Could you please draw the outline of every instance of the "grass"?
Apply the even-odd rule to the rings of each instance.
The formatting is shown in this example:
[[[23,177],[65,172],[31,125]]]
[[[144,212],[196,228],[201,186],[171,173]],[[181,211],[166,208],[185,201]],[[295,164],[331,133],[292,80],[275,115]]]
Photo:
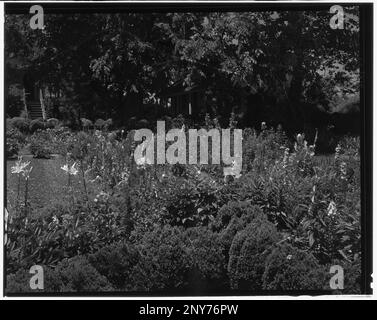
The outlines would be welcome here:
[[[67,174],[60,168],[65,164],[65,159],[57,154],[50,159],[37,159],[30,155],[23,155],[23,161],[30,161],[33,169],[30,175],[29,186],[29,201],[33,207],[44,207],[50,203],[60,199],[67,193]],[[6,176],[7,178],[7,205],[8,209],[14,207],[16,202],[18,177],[17,174],[11,174],[11,167],[15,165],[16,160],[7,160]],[[83,189],[81,180],[79,175],[71,177],[72,184],[75,188],[75,190],[79,190]],[[24,180],[21,178],[21,186],[20,197],[23,201],[24,193]]]
[[[67,193],[67,175],[61,168],[65,163],[65,159],[61,156],[55,155],[50,159],[35,159],[32,155],[24,154],[23,157],[23,161],[30,161],[33,168],[30,176],[29,185],[29,201],[33,207],[39,208],[44,207],[49,204],[61,200]],[[16,159],[11,160],[7,160],[7,208],[9,209],[15,206],[17,194],[17,185],[18,179],[17,175],[11,173],[11,167],[15,165]],[[313,158],[318,165],[329,165],[333,160],[333,155],[320,155]],[[80,174],[70,178],[75,191],[83,191],[83,183]],[[24,190],[24,180],[21,179],[20,199],[23,200]]]

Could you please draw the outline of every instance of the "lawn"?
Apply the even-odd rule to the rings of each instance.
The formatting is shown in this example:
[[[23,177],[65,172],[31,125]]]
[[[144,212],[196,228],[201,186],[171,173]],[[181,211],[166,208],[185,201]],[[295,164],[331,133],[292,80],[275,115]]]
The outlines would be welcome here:
[[[33,169],[30,175],[29,186],[29,202],[34,208],[43,207],[62,198],[67,191],[67,174],[60,168],[65,164],[65,159],[59,155],[54,155],[49,159],[37,159],[30,155],[23,155],[23,161],[31,161],[30,165]],[[11,167],[15,165],[16,160],[7,160],[6,175],[7,179],[6,183],[7,187],[7,206],[10,210],[15,204],[17,196],[17,191],[18,175],[11,173]],[[72,177],[72,183],[75,187],[75,190],[80,190],[82,187],[82,182],[79,176]],[[25,186],[24,180],[21,178],[20,198],[23,199]]]
[[[132,139],[116,140],[111,132],[79,132],[55,130],[34,133],[32,139],[41,148],[45,145],[55,146],[57,140],[62,143],[62,155],[55,154],[49,159],[36,159],[31,154],[31,143],[20,152],[33,168],[29,182],[29,207],[15,207],[17,193],[18,177],[10,171],[16,160],[7,160],[8,209],[15,219],[7,219],[7,291],[12,292],[29,291],[29,265],[39,264],[46,267],[46,279],[56,279],[56,283],[46,280],[47,291],[123,291],[196,290],[198,281],[203,282],[203,292],[248,290],[252,291],[292,289],[301,290],[320,290],[329,288],[329,271],[332,265],[340,265],[346,273],[356,275],[345,283],[349,292],[359,292],[358,278],[360,274],[360,192],[358,140],[348,138],[341,143],[336,154],[314,156],[312,150],[303,139],[296,138],[296,148],[290,150],[283,133],[270,130],[259,134],[248,129],[243,136],[243,157],[244,169],[238,178],[226,180],[214,164],[201,168],[179,165],[167,165],[161,172],[153,165],[135,165],[131,157]],[[81,171],[72,171],[69,189],[67,172],[62,170],[67,158],[82,159],[86,169],[88,194],[84,194]],[[22,176],[21,200],[24,196],[24,180]]]
[[[38,159],[29,154],[23,154],[23,161],[31,161],[30,165],[33,169],[30,176],[29,187],[29,202],[34,208],[43,207],[58,200],[62,200],[63,196],[67,193],[67,174],[61,168],[65,163],[65,159],[60,155],[54,155],[49,159]],[[7,160],[7,169],[6,173],[7,179],[7,206],[9,210],[15,205],[17,194],[17,187],[18,179],[17,175],[11,173],[11,167],[15,165],[16,159]],[[79,173],[77,176],[70,178],[75,191],[83,190],[82,180]],[[334,158],[330,155],[325,155],[323,156],[316,156],[315,161],[318,165],[329,164]],[[21,200],[24,195],[24,189],[25,185],[23,179],[21,179],[20,198]]]

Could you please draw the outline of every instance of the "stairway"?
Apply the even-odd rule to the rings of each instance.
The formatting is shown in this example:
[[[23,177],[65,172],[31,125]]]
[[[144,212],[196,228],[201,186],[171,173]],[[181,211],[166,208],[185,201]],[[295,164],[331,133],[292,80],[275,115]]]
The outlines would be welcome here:
[[[35,120],[33,119],[43,118],[43,114],[42,110],[41,103],[37,101],[29,101],[27,104],[27,108],[30,119]]]

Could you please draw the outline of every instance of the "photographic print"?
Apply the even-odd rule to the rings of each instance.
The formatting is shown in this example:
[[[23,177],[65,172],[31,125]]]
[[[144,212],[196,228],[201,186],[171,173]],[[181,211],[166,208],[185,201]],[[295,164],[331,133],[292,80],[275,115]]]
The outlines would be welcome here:
[[[351,3],[155,3],[44,3],[5,3],[4,44],[4,290],[7,296],[49,295],[190,296],[334,295],[371,293],[371,136],[372,132],[371,65],[372,4]]]

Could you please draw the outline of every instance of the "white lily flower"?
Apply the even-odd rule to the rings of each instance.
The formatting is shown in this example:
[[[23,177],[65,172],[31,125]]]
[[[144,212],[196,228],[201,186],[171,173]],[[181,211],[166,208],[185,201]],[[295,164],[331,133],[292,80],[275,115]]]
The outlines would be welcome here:
[[[22,173],[25,179],[28,180],[30,176],[31,170],[32,172],[33,167],[31,167],[27,169],[26,168],[22,171],[24,172]]]
[[[61,169],[68,173],[70,175],[76,175],[78,173],[78,169],[76,167],[77,163],[76,162],[71,166],[68,165],[70,164],[65,164]]]
[[[22,157],[21,155],[18,159],[18,161],[16,161],[15,166],[11,167],[11,173],[15,173],[18,174],[23,173],[26,168],[30,163],[30,161],[26,162],[22,162]]]

